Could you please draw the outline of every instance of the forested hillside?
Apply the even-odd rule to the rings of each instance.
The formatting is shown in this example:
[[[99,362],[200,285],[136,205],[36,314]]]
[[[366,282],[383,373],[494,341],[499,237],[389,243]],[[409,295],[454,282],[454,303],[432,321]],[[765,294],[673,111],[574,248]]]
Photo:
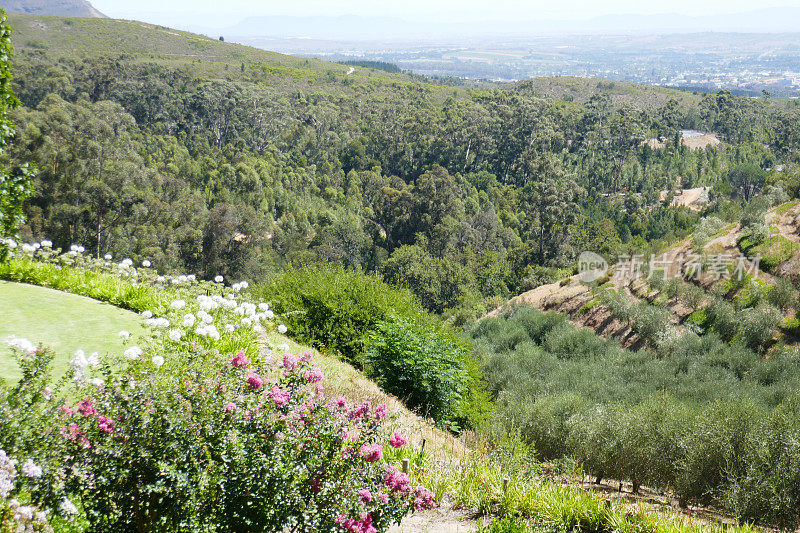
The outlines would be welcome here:
[[[647,250],[692,232],[696,212],[661,201],[660,190],[709,184],[735,202],[742,191],[731,170],[744,163],[766,170],[791,161],[798,147],[798,106],[720,95],[693,96],[655,88],[638,91],[612,84],[595,84],[588,98],[559,99],[525,85],[491,90],[449,87],[434,81],[359,67],[350,75],[348,66],[285,56],[135,22],[12,15],[10,21],[15,34],[14,84],[24,107],[13,114],[19,130],[8,157],[37,164],[37,193],[26,203],[28,238],[48,236],[61,248],[80,241],[96,253],[152,258],[159,269],[201,271],[204,276],[267,277],[282,267],[330,260],[381,274],[389,281],[409,286],[429,309],[463,318],[476,316],[513,294],[559,278],[584,248],[610,254]],[[692,151],[676,141],[681,127],[715,131],[724,142],[720,147]],[[664,148],[652,149],[641,141],[664,137]]]
[[[279,410],[286,406],[281,393],[244,370],[252,363],[291,380],[318,383],[319,374],[292,358],[272,361],[267,333],[279,319],[278,331],[342,360],[441,428],[459,434],[480,453],[425,478],[435,486],[417,509],[447,501],[480,514],[507,518],[490,531],[524,531],[515,521],[530,520],[532,528],[602,531],[637,522],[643,531],[665,530],[648,515],[541,483],[552,467],[562,484],[610,479],[634,496],[646,488],[675,507],[713,506],[738,519],[789,528],[800,524],[799,373],[800,189],[800,106],[797,101],[693,93],[599,80],[549,78],[504,85],[424,78],[371,63],[338,64],[277,54],[132,21],[12,15],[14,105],[8,72],[3,71],[0,141],[16,131],[1,154],[4,180],[0,278],[73,291],[145,313],[154,335],[145,360],[125,363],[173,402],[171,378],[212,375],[221,363],[234,390],[264,391]],[[239,500],[222,506],[212,489],[197,495],[216,515],[176,495],[201,531],[207,516],[239,520]],[[83,512],[94,525],[116,520],[149,521],[83,493]],[[614,266],[595,280],[582,280],[575,259],[590,250]],[[225,434],[237,410],[225,401],[212,414],[214,437]],[[369,477],[380,484],[380,445],[364,441]],[[391,460],[423,463],[425,444],[401,457],[396,435],[386,449]],[[247,452],[231,471],[215,470],[213,489],[246,471]],[[287,509],[301,518],[343,525],[323,500],[326,516]],[[175,487],[205,470],[185,468],[175,456]],[[140,488],[136,480],[113,496],[128,506]],[[178,442],[166,428],[159,438],[128,449]],[[639,257],[642,277],[619,279]],[[313,471],[301,483],[316,495],[319,479]],[[152,470],[152,491],[163,491],[160,466]],[[192,440],[192,413],[176,416]],[[353,513],[367,502],[349,486]],[[176,374],[154,375],[166,359]],[[653,253],[678,269],[647,261]],[[243,440],[276,428],[241,432]],[[242,495],[248,492],[260,483],[245,478]],[[308,461],[292,454],[288,470]],[[147,469],[160,450],[140,459]],[[34,194],[27,195],[27,176],[33,176]],[[290,437],[285,450],[301,453]]]

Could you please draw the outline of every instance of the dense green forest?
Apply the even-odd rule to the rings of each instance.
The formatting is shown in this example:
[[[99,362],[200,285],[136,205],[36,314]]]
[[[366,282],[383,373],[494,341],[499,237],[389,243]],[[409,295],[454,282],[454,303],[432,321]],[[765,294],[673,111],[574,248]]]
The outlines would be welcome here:
[[[101,256],[149,257],[163,271],[199,271],[205,276],[267,278],[280,269],[323,261],[380,273],[390,282],[410,286],[427,308],[464,318],[477,316],[512,294],[558,278],[582,250],[589,249],[610,255],[648,250],[690,233],[697,214],[659,201],[659,190],[713,184],[735,198],[741,190],[730,170],[746,162],[764,170],[792,160],[798,148],[798,108],[790,103],[738,98],[725,93],[688,98],[666,89],[633,105],[616,97],[631,88],[599,83],[588,98],[569,101],[537,96],[535,85],[491,88],[457,88],[404,75],[360,68],[350,76],[344,66],[288,57],[144,25],[112,21],[13,16],[10,25],[20,28],[14,67],[14,87],[24,106],[13,114],[19,131],[9,152],[10,159],[36,163],[36,193],[24,206],[29,221],[22,234],[30,239],[46,236],[63,248],[77,241]],[[688,127],[717,132],[725,144],[693,151],[679,143],[677,130]],[[652,149],[642,140],[665,137],[665,149]]]

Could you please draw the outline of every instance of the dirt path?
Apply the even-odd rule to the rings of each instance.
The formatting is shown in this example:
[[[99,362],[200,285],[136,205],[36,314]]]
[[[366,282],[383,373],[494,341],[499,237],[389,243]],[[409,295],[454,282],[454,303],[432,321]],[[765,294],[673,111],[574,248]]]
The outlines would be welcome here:
[[[487,518],[474,518],[464,511],[451,509],[447,505],[433,510],[417,513],[405,517],[400,525],[391,527],[388,533],[470,533],[475,531],[481,526],[491,521]]]
[[[699,188],[687,189],[683,189],[680,194],[675,195],[672,201],[672,205],[677,206],[683,206],[696,211],[700,210],[705,202],[700,200],[704,197],[707,202],[709,187],[697,187]],[[660,200],[662,201],[666,199],[668,191],[660,191]]]

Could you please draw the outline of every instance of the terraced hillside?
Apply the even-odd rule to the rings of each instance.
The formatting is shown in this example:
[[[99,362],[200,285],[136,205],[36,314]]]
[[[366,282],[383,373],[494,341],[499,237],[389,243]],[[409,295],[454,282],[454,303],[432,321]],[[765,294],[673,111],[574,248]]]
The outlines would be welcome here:
[[[777,285],[791,293],[787,300],[776,303],[784,315],[771,340],[767,344],[773,349],[798,346],[795,314],[799,311],[794,290],[785,286],[785,279],[797,284],[800,279],[800,202],[789,201],[768,210],[764,216],[771,233],[757,244],[753,243],[749,232],[738,223],[727,224],[717,229],[707,242],[697,244],[692,238],[681,241],[651,258],[639,257],[612,265],[601,283],[582,283],[580,274],[524,292],[490,313],[487,317],[498,317],[511,306],[531,306],[544,311],[554,311],[567,314],[576,325],[592,329],[604,337],[618,339],[625,348],[639,349],[646,344],[636,329],[636,317],[619,311],[618,301],[609,300],[609,293],[625,300],[629,306],[644,304],[663,310],[676,332],[683,332],[686,326],[702,334],[710,325],[707,313],[714,300],[721,298],[732,303],[739,309],[753,309],[761,302],[777,302],[777,294],[770,301],[770,294],[778,292]]]

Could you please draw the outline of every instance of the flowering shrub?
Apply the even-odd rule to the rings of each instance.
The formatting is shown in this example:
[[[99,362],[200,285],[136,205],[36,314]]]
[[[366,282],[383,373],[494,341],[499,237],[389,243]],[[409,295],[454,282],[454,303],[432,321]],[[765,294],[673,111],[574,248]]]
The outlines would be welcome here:
[[[0,447],[21,459],[0,464],[0,502],[21,489],[13,483],[22,476],[31,481],[24,487],[30,502],[12,513],[6,500],[2,526],[31,517],[31,527],[50,527],[35,520],[51,517],[64,521],[78,513],[92,531],[343,531],[364,533],[383,531],[413,510],[433,507],[433,494],[381,460],[385,437],[379,432],[387,413],[386,406],[350,405],[342,398],[325,398],[322,373],[309,355],[286,355],[278,368],[242,352],[226,357],[205,350],[181,362],[180,372],[168,371],[147,358],[101,362],[94,372],[103,377],[101,386],[86,380],[64,380],[69,388],[53,390],[46,385],[50,351],[40,349],[24,355],[24,379],[14,391],[0,388]],[[393,447],[404,446],[405,438],[397,432],[386,442]]]

